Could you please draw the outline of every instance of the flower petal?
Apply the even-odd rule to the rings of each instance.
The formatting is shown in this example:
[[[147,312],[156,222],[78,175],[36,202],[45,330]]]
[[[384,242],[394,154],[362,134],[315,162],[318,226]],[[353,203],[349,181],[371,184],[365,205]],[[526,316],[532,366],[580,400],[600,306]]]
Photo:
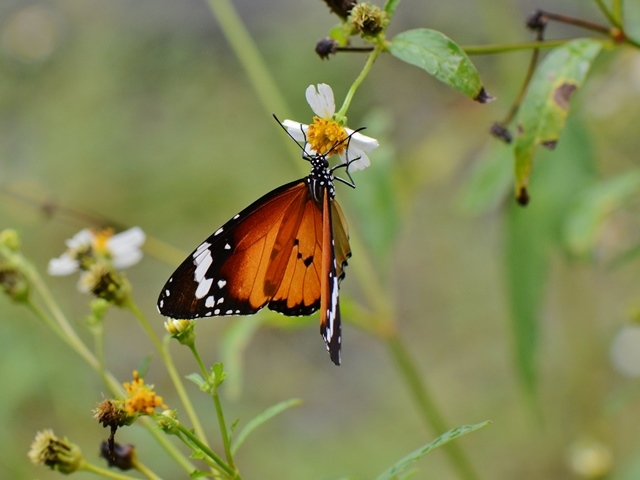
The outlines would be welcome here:
[[[140,249],[146,238],[143,230],[139,227],[134,227],[115,235],[107,241],[107,247],[111,255],[113,266],[117,269],[121,269],[129,267],[139,262],[142,257],[142,253]]]
[[[315,114],[320,117],[327,119],[332,118],[335,112],[335,102],[333,92],[330,86],[326,84],[318,84],[316,91],[316,86],[310,85],[306,90],[305,94],[307,101]]]
[[[354,131],[346,127],[346,133],[350,136],[349,145],[349,149],[354,148],[363,151],[371,151],[379,146],[379,142],[375,138],[369,137],[358,132],[354,133]]]
[[[77,250],[83,247],[92,245],[95,235],[91,230],[87,229],[83,229],[65,242],[68,247],[73,250]]]
[[[78,261],[70,257],[67,253],[63,253],[60,257],[51,259],[48,265],[48,274],[54,276],[62,276],[71,274],[78,270],[79,266]]]
[[[364,151],[351,147],[350,147],[346,153],[339,155],[343,163],[347,163],[347,156],[348,154],[349,166],[349,171],[351,172],[355,171],[362,170],[370,166],[371,163],[369,158]]]
[[[281,124],[286,128],[288,132],[296,141],[301,142],[306,142],[306,133],[308,129],[308,125],[286,119]]]

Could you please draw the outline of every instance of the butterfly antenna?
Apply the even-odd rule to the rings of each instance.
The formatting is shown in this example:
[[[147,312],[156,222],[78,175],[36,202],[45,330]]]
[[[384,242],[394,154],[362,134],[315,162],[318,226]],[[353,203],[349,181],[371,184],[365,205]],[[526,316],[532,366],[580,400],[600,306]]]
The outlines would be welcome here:
[[[304,159],[308,159],[310,156],[306,150],[307,141],[306,136],[301,123],[300,126],[301,132],[304,138],[304,147],[293,137],[289,131],[278,118],[274,112],[272,115],[273,117],[281,127],[302,151]]]

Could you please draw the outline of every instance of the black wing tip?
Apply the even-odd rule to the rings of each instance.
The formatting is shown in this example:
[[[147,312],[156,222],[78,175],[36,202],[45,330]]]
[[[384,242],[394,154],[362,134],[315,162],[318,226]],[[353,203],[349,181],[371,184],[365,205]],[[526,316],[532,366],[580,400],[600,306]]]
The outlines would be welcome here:
[[[329,349],[329,353],[331,361],[337,366],[341,366],[341,359],[340,350],[338,346],[338,349]]]

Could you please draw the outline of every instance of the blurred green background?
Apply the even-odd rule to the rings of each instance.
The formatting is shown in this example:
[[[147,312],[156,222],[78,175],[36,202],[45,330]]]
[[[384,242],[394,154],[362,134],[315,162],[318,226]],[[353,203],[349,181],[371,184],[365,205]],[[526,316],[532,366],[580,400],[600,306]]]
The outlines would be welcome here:
[[[640,479],[640,387],[637,378],[621,375],[610,362],[611,341],[637,309],[639,261],[632,259],[611,268],[611,260],[638,243],[640,228],[633,205],[605,218],[596,240],[583,251],[572,251],[563,239],[567,212],[587,187],[638,168],[640,109],[640,55],[630,49],[602,54],[574,101],[567,128],[555,153],[541,152],[536,159],[530,208],[513,207],[509,151],[487,136],[488,127],[505,114],[520,87],[530,57],[526,52],[473,58],[489,92],[499,100],[479,106],[417,70],[383,55],[357,94],[349,114],[350,126],[368,125],[368,134],[381,140],[382,148],[371,155],[372,167],[354,175],[358,189],[338,188],[338,197],[354,232],[359,232],[396,309],[401,333],[451,427],[491,419],[494,424],[459,440],[482,479],[548,479],[591,478],[570,462],[577,452],[612,460],[607,479]],[[262,194],[301,175],[305,167],[268,110],[262,106],[205,2],[60,0],[41,2],[2,0],[0,6],[0,227],[19,230],[25,252],[43,273],[49,259],[62,253],[65,240],[87,225],[59,210],[45,216],[40,205],[59,205],[142,229],[187,253],[224,222]],[[317,317],[299,319],[301,329],[260,328],[246,351],[243,391],[224,400],[228,419],[246,421],[273,403],[296,397],[305,402],[259,429],[236,458],[245,479],[299,479],[374,478],[400,457],[438,436],[424,425],[382,342],[351,325],[345,310],[343,366],[331,365],[318,332]],[[98,461],[98,445],[109,434],[91,418],[91,409],[107,394],[96,375],[24,309],[0,298],[0,478],[56,478],[58,474],[29,464],[26,454],[36,431],[47,427],[79,444],[87,458]],[[330,83],[340,104],[365,59],[360,55],[339,55],[322,62],[313,52],[314,45],[337,22],[322,1],[234,1],[298,121],[308,122],[312,116],[303,94],[308,84]],[[424,26],[442,31],[462,45],[531,40],[523,22],[534,9],[544,8],[604,22],[593,2],[486,0],[402,1],[390,33]],[[536,394],[533,400],[524,393],[516,365],[509,296],[540,291]],[[130,314],[113,310],[106,321],[108,367],[125,381],[153,349]],[[161,336],[165,330],[155,308],[157,294],[177,263],[148,256],[128,272],[136,300]],[[165,478],[184,478],[144,430],[134,427],[118,431],[117,441],[135,444],[142,459]],[[76,291],[76,278],[47,278],[57,300],[82,331],[89,298]],[[220,359],[220,337],[236,318],[202,320],[197,327],[199,345],[209,365]],[[440,450],[420,461],[416,478],[457,479]],[[147,377],[171,407],[179,406],[160,360],[153,358]],[[343,298],[359,302],[361,294],[353,274],[362,252],[354,251],[341,291]],[[217,432],[210,400],[188,385],[212,439]],[[171,349],[184,376],[197,369],[187,351],[176,344]],[[551,25],[549,38],[578,37],[579,30]]]

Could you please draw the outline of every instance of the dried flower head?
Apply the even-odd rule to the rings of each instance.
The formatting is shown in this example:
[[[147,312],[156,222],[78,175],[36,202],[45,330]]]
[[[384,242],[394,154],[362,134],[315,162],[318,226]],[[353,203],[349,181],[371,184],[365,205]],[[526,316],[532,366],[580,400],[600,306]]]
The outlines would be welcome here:
[[[110,467],[115,467],[121,470],[130,470],[136,468],[137,458],[135,447],[132,445],[123,445],[115,443],[112,448],[108,441],[101,442],[100,451],[100,456],[107,460]]]
[[[67,438],[61,439],[55,436],[53,430],[47,429],[37,433],[35,438],[28,453],[31,462],[37,465],[45,465],[52,469],[65,474],[69,474],[81,469],[84,462],[80,448],[76,445],[69,442]]]
[[[347,20],[354,32],[366,37],[373,37],[383,32],[387,27],[389,23],[387,13],[379,7],[375,5],[367,3],[362,3],[353,7]]]

